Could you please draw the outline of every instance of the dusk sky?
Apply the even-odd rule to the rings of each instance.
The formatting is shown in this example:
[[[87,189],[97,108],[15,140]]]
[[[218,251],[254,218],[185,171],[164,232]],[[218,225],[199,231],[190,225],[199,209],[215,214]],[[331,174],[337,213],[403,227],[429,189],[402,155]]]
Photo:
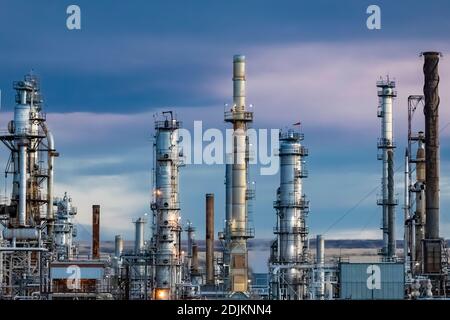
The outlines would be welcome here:
[[[380,135],[380,121],[377,117],[377,89],[375,85],[380,76],[389,75],[397,81],[398,96],[394,106],[394,119],[396,148],[396,191],[401,204],[403,192],[403,157],[406,144],[407,95],[422,94],[423,79],[421,51],[441,51],[444,56],[440,61],[441,180],[441,234],[450,237],[450,117],[450,1],[298,1],[231,0],[223,1],[200,0],[190,1],[34,1],[0,0],[0,87],[2,94],[0,124],[3,129],[10,119],[14,104],[13,82],[32,70],[40,77],[49,126],[54,133],[56,146],[61,155],[55,163],[55,179],[57,196],[68,191],[78,209],[77,221],[86,228],[90,228],[92,203],[102,206],[102,240],[112,240],[113,234],[123,234],[127,240],[133,239],[131,220],[150,212],[153,118],[155,112],[174,110],[186,128],[192,128],[194,120],[203,120],[203,128],[226,129],[223,119],[224,104],[232,101],[232,56],[243,53],[247,59],[247,102],[254,105],[254,128],[284,128],[300,120],[310,156],[306,159],[309,173],[304,190],[310,201],[309,225],[312,236],[325,232],[325,238],[380,238],[381,209],[376,203],[381,177],[381,162],[377,160],[377,139]],[[224,207],[224,166],[190,165],[181,169],[181,204],[183,221],[190,220],[198,227],[197,239],[204,237],[205,193],[216,193],[216,232],[223,227]],[[252,178],[256,185],[256,198],[252,215],[257,238],[272,238],[276,218],[272,205],[280,176],[260,176],[258,167],[252,166]],[[66,7],[75,3],[81,8],[82,30],[67,30],[66,25]],[[381,30],[368,30],[366,8],[373,3],[381,7]],[[402,238],[402,204],[397,207],[397,237]],[[0,151],[0,168],[7,164],[6,147]],[[0,190],[4,190],[4,178],[0,178]]]

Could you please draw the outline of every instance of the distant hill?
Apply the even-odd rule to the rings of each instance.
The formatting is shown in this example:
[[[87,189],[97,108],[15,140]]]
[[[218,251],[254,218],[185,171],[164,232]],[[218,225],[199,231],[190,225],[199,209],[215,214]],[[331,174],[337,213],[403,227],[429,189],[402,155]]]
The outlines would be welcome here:
[[[361,239],[345,239],[335,240],[331,239],[325,241],[325,247],[331,249],[371,249],[380,248],[382,245],[382,240],[368,239],[365,240]],[[249,250],[256,251],[269,251],[273,239],[255,239],[249,241]],[[114,250],[114,241],[101,241],[101,249],[102,253],[112,253]],[[90,251],[91,241],[78,241],[80,248],[80,253],[87,253]],[[134,242],[132,241],[124,241],[124,251],[128,251],[130,252],[133,250]],[[197,240],[200,252],[205,250],[205,240]],[[215,241],[215,248],[218,252],[222,247],[220,241]],[[403,240],[397,240],[397,248],[403,248]],[[315,249],[315,239],[310,239],[310,247]],[[182,240],[182,246],[186,246],[187,242]],[[450,243],[448,240],[448,244],[450,247]]]

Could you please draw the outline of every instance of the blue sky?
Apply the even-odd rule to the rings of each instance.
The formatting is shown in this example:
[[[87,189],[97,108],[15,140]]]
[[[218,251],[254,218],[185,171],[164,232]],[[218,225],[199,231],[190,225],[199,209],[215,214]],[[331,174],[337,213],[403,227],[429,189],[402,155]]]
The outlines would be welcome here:
[[[89,225],[91,204],[102,204],[102,228],[104,241],[119,232],[132,239],[131,220],[149,211],[151,157],[152,113],[172,108],[189,129],[194,120],[203,120],[203,127],[225,128],[223,121],[223,104],[231,100],[231,64],[233,53],[245,53],[248,63],[248,102],[255,105],[255,128],[282,128],[298,120],[302,121],[306,145],[309,149],[308,167],[310,176],[305,183],[305,192],[311,201],[310,228],[312,234],[321,233],[363,198],[380,183],[381,163],[376,160],[376,142],[379,135],[379,120],[376,116],[377,99],[375,83],[379,76],[389,74],[397,80],[399,95],[395,105],[395,133],[398,147],[396,158],[397,166],[401,166],[405,140],[406,116],[406,97],[410,94],[420,94],[423,86],[421,51],[437,50],[449,55],[450,5],[448,1],[301,1],[255,1],[24,1],[0,0],[0,88],[2,92],[1,126],[5,126],[13,106],[12,82],[32,69],[40,76],[50,126],[54,132],[57,147],[61,154],[56,163],[56,189],[60,194],[68,190],[79,209],[78,222]],[[221,229],[224,209],[224,168],[220,166],[188,166],[182,169],[181,180],[182,217],[198,226],[198,237],[204,237],[204,193],[216,193],[216,230]],[[380,238],[380,209],[376,204],[376,191],[324,235],[329,238]],[[279,181],[279,176],[257,176],[258,168],[252,168],[257,189],[253,215],[257,238],[271,237],[275,214],[272,204]],[[442,159],[441,208],[443,234],[450,235],[450,148],[450,128],[442,132],[441,151]],[[441,61],[441,126],[450,121],[450,113],[446,108],[450,99],[450,62],[444,57]],[[66,30],[66,9],[71,3],[81,6],[82,31]],[[366,7],[375,3],[381,7],[382,30],[370,31],[366,28]],[[397,191],[400,198],[403,191],[401,169],[397,173]],[[6,163],[6,153],[2,150],[0,164]],[[399,205],[397,215],[399,222],[403,214]]]

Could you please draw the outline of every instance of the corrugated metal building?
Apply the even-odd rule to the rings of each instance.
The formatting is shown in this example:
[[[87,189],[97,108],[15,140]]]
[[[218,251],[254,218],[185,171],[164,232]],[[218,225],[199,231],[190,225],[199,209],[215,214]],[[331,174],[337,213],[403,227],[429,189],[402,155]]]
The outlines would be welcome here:
[[[340,299],[347,299],[358,300],[381,299],[389,300],[398,299],[404,299],[405,294],[404,275],[404,267],[402,263],[381,263],[340,263],[339,269]]]

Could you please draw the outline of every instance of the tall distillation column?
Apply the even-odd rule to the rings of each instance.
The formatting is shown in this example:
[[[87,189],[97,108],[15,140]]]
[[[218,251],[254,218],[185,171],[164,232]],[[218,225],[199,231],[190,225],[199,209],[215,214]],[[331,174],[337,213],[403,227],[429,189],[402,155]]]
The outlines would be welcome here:
[[[384,261],[392,261],[396,259],[395,219],[395,207],[397,203],[394,194],[394,150],[395,146],[393,140],[393,118],[392,114],[393,108],[393,98],[396,97],[395,86],[395,82],[388,79],[377,80],[378,95],[379,99],[378,116],[381,120],[381,137],[378,142],[378,149],[382,151],[377,159],[382,160],[382,192],[381,199],[378,199],[377,204],[382,206],[382,221],[383,241],[383,246],[381,253]]]
[[[40,286],[44,286],[47,279],[47,273],[44,269],[48,266],[47,260],[51,257],[46,252],[52,248],[54,215],[53,214],[53,159],[58,155],[55,151],[53,137],[46,123],[46,117],[42,110],[43,101],[40,92],[40,86],[37,77],[29,74],[25,76],[23,80],[14,82],[13,86],[17,93],[14,111],[14,119],[8,123],[8,130],[0,135],[0,139],[11,152],[5,174],[13,176],[11,199],[0,205],[0,215],[4,226],[3,237],[6,241],[5,245],[13,249],[3,252],[3,261],[2,265],[4,285],[0,286],[4,297],[13,296],[28,297]]]
[[[229,277],[227,280],[227,287],[230,292],[248,292],[248,256],[247,239],[253,237],[253,231],[248,225],[247,199],[248,171],[248,149],[247,130],[248,124],[252,122],[254,113],[246,110],[245,93],[246,74],[245,73],[245,56],[241,55],[235,55],[233,59],[233,105],[230,111],[226,111],[224,115],[224,120],[233,124],[233,157],[231,167],[227,167],[227,177],[231,175],[231,208],[229,208],[231,215],[231,221],[226,221],[227,231],[225,238],[228,239],[227,249],[230,255]],[[228,170],[231,169],[231,173]]]
[[[155,253],[155,285],[153,295],[155,299],[171,299],[176,298],[176,284],[181,283],[181,256],[180,239],[181,233],[179,195],[179,168],[183,163],[179,145],[178,129],[180,128],[181,122],[174,118],[173,112],[163,112],[164,120],[155,120],[155,129],[154,154],[155,159],[154,170],[154,180],[153,201],[151,207],[153,211],[155,233],[152,239],[152,243]]]
[[[282,300],[295,300],[304,299],[306,292],[305,275],[302,269],[297,266],[308,262],[307,245],[308,230],[306,222],[306,217],[308,213],[309,203],[303,193],[302,179],[307,176],[307,172],[304,168],[304,158],[308,153],[307,149],[302,146],[300,142],[303,140],[303,134],[293,130],[289,130],[285,132],[280,132],[279,138],[280,144],[279,154],[280,160],[280,186],[277,192],[277,200],[273,203],[277,213],[277,225],[274,229],[274,233],[277,235],[276,246],[273,250],[277,254],[272,254],[271,269],[278,272],[272,272],[275,279],[272,279],[271,286],[272,295],[275,299]]]

